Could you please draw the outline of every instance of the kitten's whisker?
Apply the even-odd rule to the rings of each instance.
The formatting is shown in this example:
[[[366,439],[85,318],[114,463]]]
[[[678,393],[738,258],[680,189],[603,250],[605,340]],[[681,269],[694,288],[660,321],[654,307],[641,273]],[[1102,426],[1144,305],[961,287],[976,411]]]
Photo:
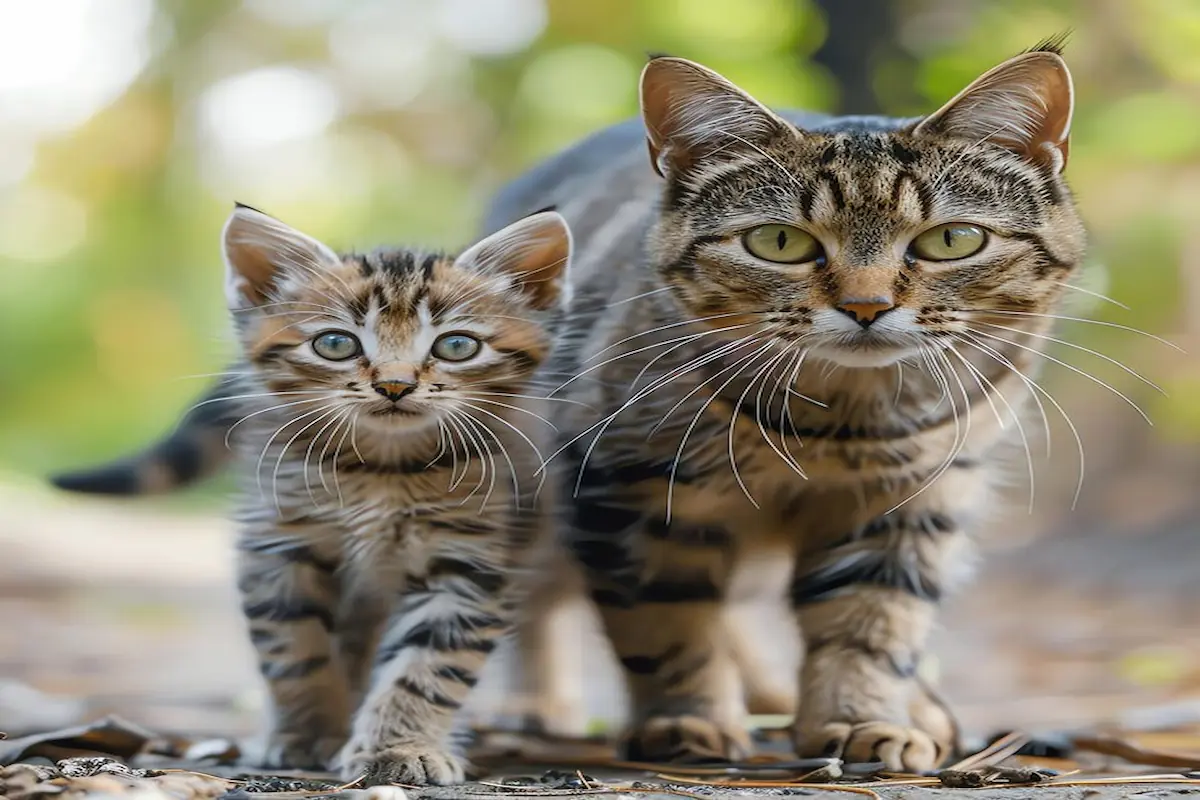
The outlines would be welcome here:
[[[278,427],[274,431],[263,446],[256,464],[255,475],[260,497],[265,500],[266,495],[262,485],[262,473],[264,461],[271,446],[281,433],[290,426],[310,416],[315,412],[322,412],[327,407],[322,407],[305,413],[297,417],[290,418]]]
[[[523,413],[536,419],[557,432],[559,430],[552,422],[530,410],[514,405],[481,397],[479,393],[470,393],[464,392],[463,395],[471,399],[472,401],[494,405]]]
[[[767,379],[763,379],[755,398],[755,418],[761,436],[771,449],[802,479],[808,479],[798,462],[781,448],[783,441],[783,426],[780,422],[780,433],[781,445],[776,445],[767,432],[762,419],[762,395],[767,383]],[[774,399],[780,389],[783,377],[788,373],[788,367],[783,367],[777,376],[771,392],[767,398],[767,414],[772,413]],[[763,368],[769,371],[789,356],[799,357],[799,350],[784,349],[770,362]],[[782,420],[783,411],[781,407],[780,420]],[[786,393],[783,404],[787,403]]]
[[[327,494],[337,494],[340,508],[343,504],[343,500],[337,480],[337,465],[338,451],[336,446],[332,455],[332,462],[331,467],[333,474],[336,492],[330,489],[325,476],[324,467],[328,461],[327,456],[330,447],[343,427],[348,431],[349,421],[353,410],[347,407],[340,417],[337,425],[326,440],[318,457],[319,475],[323,488]],[[344,432],[342,442],[346,436]]]
[[[316,418],[304,425],[289,438],[280,451],[272,472],[272,493],[275,503],[277,513],[282,514],[282,506],[278,493],[278,477],[286,455],[292,444],[296,442],[300,436],[330,416],[337,414],[337,404],[331,404],[322,408],[311,411],[295,419],[296,423],[310,416],[316,416]],[[311,493],[306,473],[305,483]]]
[[[468,420],[492,438],[501,451],[502,456],[509,467],[513,485],[515,503],[520,496],[520,491],[518,474],[514,464],[500,436],[481,420],[475,419],[469,414],[464,414],[464,418]],[[493,465],[493,482],[484,498],[484,502],[480,510],[480,514],[487,507],[494,489],[494,482],[496,471]],[[489,449],[489,453],[492,453],[493,463],[494,465],[494,453]]]
[[[576,405],[584,408],[593,409],[589,404],[576,400],[565,398],[547,397],[539,395],[533,395],[505,392],[482,392],[475,391],[464,393],[471,396],[504,397],[541,401],[558,402]],[[472,385],[483,385],[481,384],[466,384],[454,388],[460,390]]]
[[[1025,335],[1050,342],[1086,353],[1114,365],[1152,388],[1164,396],[1167,394],[1161,387],[1130,367],[1118,360],[1092,349],[1048,335],[1035,333],[1017,328],[976,320],[974,324],[981,324],[992,328]]]
[[[1073,372],[1106,389],[1124,401],[1132,408],[1150,425],[1154,424],[1146,412],[1135,402],[1126,395],[1107,383],[1085,371],[1035,348],[1029,347],[1008,339],[973,328],[969,328],[974,334],[998,341],[1010,346],[1032,353],[1061,366]]]
[[[309,472],[309,463],[316,445],[326,430],[343,419],[344,408],[335,410],[328,422],[316,432],[310,441],[302,463],[305,487],[311,501],[316,505],[317,501],[313,492]],[[319,477],[323,487],[328,492],[324,477],[321,460],[318,460],[317,464]]]
[[[232,448],[231,437],[235,429],[247,420],[260,415],[313,402],[332,399],[327,392],[321,391],[319,397],[309,398],[271,406],[246,414],[234,422],[226,431],[224,441],[226,448]]]
[[[462,401],[462,404],[496,420],[511,430],[528,445],[540,461],[542,454],[536,444],[523,432],[509,421],[487,409],[476,406],[469,401]],[[468,413],[467,417],[471,417]]]
[[[741,403],[762,374],[762,366],[752,376],[745,389],[731,409],[727,438],[727,450],[730,461],[730,465],[736,481],[743,493],[756,509],[761,508],[750,492],[740,474],[737,464],[734,440],[736,425],[740,418]],[[754,354],[753,359],[737,372],[718,390],[718,394],[730,383],[741,375],[745,370],[750,368],[763,355],[768,355],[778,340],[770,339]]]

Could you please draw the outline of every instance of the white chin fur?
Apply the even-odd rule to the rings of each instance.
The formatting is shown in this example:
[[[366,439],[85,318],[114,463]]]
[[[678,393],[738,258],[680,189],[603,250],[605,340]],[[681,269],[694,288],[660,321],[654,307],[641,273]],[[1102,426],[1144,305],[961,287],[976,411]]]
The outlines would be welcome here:
[[[917,351],[905,348],[852,349],[834,346],[814,346],[811,351],[812,355],[823,360],[848,368],[875,368],[886,367],[904,359],[915,355]]]

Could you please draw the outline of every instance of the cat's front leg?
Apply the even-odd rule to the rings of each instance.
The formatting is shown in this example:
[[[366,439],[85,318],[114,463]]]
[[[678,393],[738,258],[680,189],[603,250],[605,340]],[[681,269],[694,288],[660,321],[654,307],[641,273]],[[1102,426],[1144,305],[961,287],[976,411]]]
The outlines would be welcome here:
[[[957,749],[957,730],[953,718],[917,676],[917,666],[949,578],[963,564],[968,543],[958,521],[937,501],[938,493],[932,492],[896,510],[872,520],[842,541],[807,553],[798,563],[791,591],[807,651],[800,677],[800,706],[793,733],[798,753],[804,756],[835,755],[853,762],[883,761],[892,771],[921,771],[935,768]]]
[[[346,680],[336,657],[331,632],[337,600],[336,564],[296,531],[273,525],[245,528],[238,544],[238,585],[251,641],[257,653],[260,672],[267,683],[271,709],[270,727],[256,754],[252,752],[247,760],[266,768],[323,769],[347,737],[350,715]]]
[[[487,658],[507,630],[508,619],[501,596],[507,585],[507,570],[499,549],[478,541],[459,547],[443,540],[429,560],[425,577],[412,583],[400,597],[380,639],[368,693],[355,717],[351,736],[338,758],[338,767],[347,781],[362,777],[366,785],[397,783],[414,785],[462,783],[467,765],[451,737],[456,715],[476,682]]]

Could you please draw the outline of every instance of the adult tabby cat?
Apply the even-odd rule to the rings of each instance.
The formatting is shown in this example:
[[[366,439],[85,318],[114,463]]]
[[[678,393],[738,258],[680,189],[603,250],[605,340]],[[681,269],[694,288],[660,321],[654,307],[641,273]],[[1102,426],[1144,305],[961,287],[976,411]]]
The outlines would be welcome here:
[[[526,390],[532,375],[551,349],[553,327],[561,311],[571,239],[563,219],[552,211],[522,218],[454,258],[399,249],[344,256],[259,211],[239,206],[225,226],[226,289],[244,359],[225,392],[235,402],[245,498],[239,517],[238,582],[249,632],[273,701],[273,725],[262,763],[274,767],[324,766],[333,755],[348,780],[365,773],[367,783],[453,783],[463,780],[464,765],[452,737],[452,720],[510,619],[515,575],[536,543],[532,508],[545,410]]]
[[[806,645],[793,738],[799,753],[884,761],[890,769],[926,770],[943,761],[957,744],[953,718],[915,672],[942,596],[965,576],[970,558],[969,531],[989,509],[993,485],[1010,460],[1007,445],[1026,436],[1021,422],[1051,314],[1084,250],[1084,232],[1064,179],[1072,104],[1072,79],[1052,43],[991,69],[935,113],[920,119],[841,117],[771,111],[716,73],[683,59],[657,58],[644,69],[641,88],[643,122],[614,126],[544,163],[500,192],[484,227],[491,231],[538,208],[557,207],[574,231],[573,296],[562,336],[542,374],[571,374],[557,395],[586,405],[555,404],[562,443],[547,468],[560,491],[556,525],[584,575],[632,689],[634,716],[624,744],[629,757],[648,760],[742,756],[749,750],[741,688],[725,629],[718,623],[733,575],[766,564],[792,564],[789,597]]]
[[[626,744],[629,757],[648,760],[702,756],[740,757],[749,750],[737,677],[718,619],[735,564],[778,558],[794,563],[789,595],[806,646],[793,736],[798,753],[884,761],[890,769],[930,769],[950,755],[957,738],[952,717],[915,672],[941,600],[968,572],[971,529],[989,509],[993,487],[1025,431],[1020,420],[1053,310],[1084,251],[1085,235],[1064,179],[1073,98],[1071,78],[1056,46],[1050,43],[996,66],[927,118],[901,120],[773,112],[717,74],[685,59],[652,59],[640,82],[644,126],[612,127],[533,170],[500,193],[486,227],[496,227],[534,208],[553,205],[569,220],[577,241],[572,309],[549,369],[587,377],[566,383],[559,394],[601,411],[555,408],[564,443],[548,468],[563,487],[560,520],[565,540],[582,566],[632,690],[635,714]]]

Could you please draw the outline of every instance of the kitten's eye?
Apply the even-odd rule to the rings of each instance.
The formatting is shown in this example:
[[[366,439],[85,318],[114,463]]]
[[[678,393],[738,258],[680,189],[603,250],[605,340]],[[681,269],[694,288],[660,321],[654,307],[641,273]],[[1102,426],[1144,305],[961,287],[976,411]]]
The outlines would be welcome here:
[[[359,340],[353,334],[337,331],[331,331],[320,334],[312,340],[312,346],[315,353],[321,357],[333,361],[342,361],[360,354],[362,350]]]
[[[778,224],[770,224],[751,229],[743,238],[743,244],[750,254],[769,262],[792,264],[816,260],[822,253],[821,245],[813,236],[793,226]]]
[[[477,354],[481,347],[480,340],[464,334],[447,334],[438,338],[433,345],[432,354],[443,361],[458,362],[468,360]]]
[[[918,258],[929,261],[945,261],[961,259],[979,252],[987,242],[987,234],[981,227],[964,223],[948,223],[933,228],[917,236],[910,245],[910,251]]]

